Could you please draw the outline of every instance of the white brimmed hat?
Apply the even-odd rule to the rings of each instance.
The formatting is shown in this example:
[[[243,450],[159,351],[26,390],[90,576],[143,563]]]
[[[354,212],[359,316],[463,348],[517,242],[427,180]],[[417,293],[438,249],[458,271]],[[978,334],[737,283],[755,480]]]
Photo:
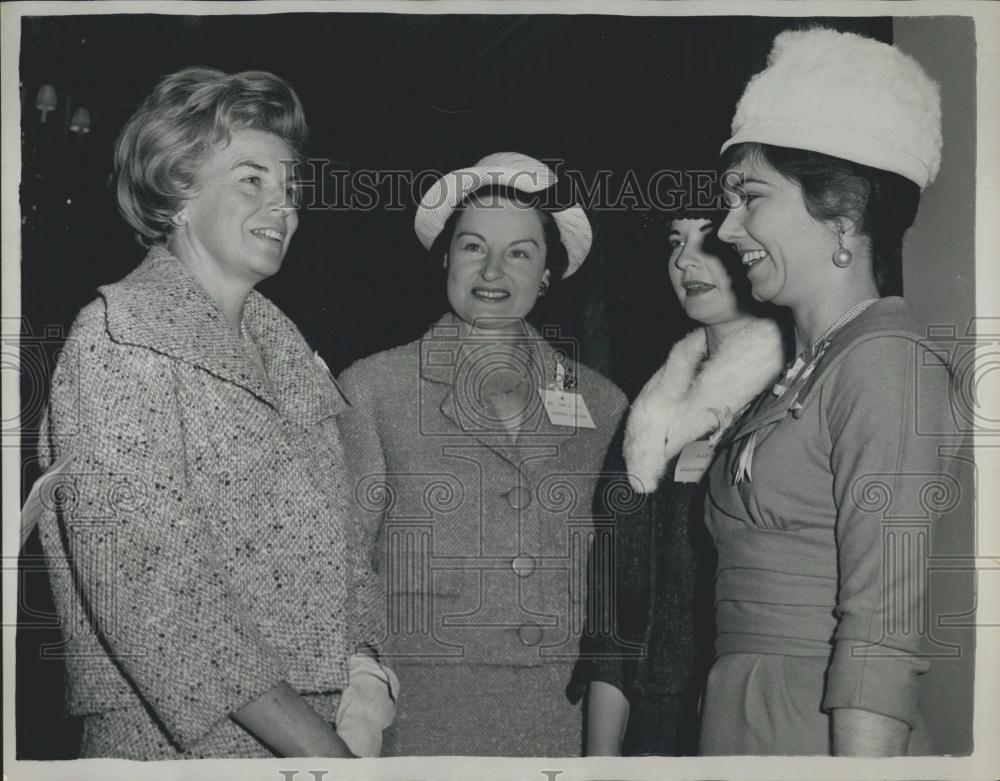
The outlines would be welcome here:
[[[508,187],[530,194],[546,190],[557,182],[557,175],[542,162],[526,155],[514,152],[502,152],[489,155],[470,167],[456,170],[442,176],[424,194],[417,208],[414,227],[418,237],[425,248],[430,249],[458,204],[468,195],[481,187],[494,186]],[[563,210],[550,212],[555,221],[568,256],[568,266],[563,278],[571,276],[581,265],[589,252],[592,241],[591,225],[583,209],[576,205]]]
[[[722,152],[736,143],[754,142],[819,152],[904,176],[922,189],[935,179],[940,165],[942,139],[939,89],[914,59],[893,46],[855,34],[820,28],[782,32],[775,38],[766,69],[754,76],[748,83],[732,120],[732,136],[722,147]]]

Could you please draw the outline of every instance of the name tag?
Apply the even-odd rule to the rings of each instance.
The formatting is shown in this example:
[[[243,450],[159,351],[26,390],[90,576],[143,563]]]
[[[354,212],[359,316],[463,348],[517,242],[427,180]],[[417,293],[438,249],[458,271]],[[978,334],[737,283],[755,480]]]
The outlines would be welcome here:
[[[549,421],[554,425],[595,429],[596,426],[582,396],[576,392],[546,389],[539,389]]]
[[[702,440],[686,444],[681,452],[676,465],[674,477],[675,482],[686,482],[695,483],[700,482],[711,462],[714,452],[714,443]]]

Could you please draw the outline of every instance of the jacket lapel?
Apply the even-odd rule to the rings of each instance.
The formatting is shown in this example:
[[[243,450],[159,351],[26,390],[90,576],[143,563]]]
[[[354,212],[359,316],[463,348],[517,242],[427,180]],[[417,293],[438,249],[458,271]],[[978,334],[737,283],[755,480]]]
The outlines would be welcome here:
[[[139,267],[120,282],[98,288],[106,303],[108,331],[111,339],[119,343],[140,346],[203,369],[223,380],[239,385],[270,405],[275,406],[275,400],[240,343],[231,333],[222,314],[177,258],[164,247],[154,246]]]
[[[255,292],[248,298],[244,315],[244,322],[248,332],[259,347],[276,405],[291,421],[304,429],[309,429],[324,419],[335,416],[350,406],[318,353],[311,353],[297,328],[281,311],[263,296]]]
[[[548,373],[554,374],[555,362],[547,343],[527,323],[521,336],[527,339],[531,347],[531,375],[528,379],[530,396],[527,404],[528,416],[519,430],[532,433],[518,437],[500,422],[487,397],[479,392],[478,382],[490,371],[490,346],[498,338],[485,333],[462,339],[458,319],[449,312],[430,329],[420,342],[420,373],[423,380],[441,386],[442,398],[438,408],[442,416],[450,422],[454,430],[471,436],[505,460],[517,466],[523,461],[525,448],[534,451],[538,445],[549,445],[554,438],[566,439],[550,421],[544,410],[538,391]]]
[[[268,376],[263,378],[241,343],[230,331],[221,312],[179,260],[162,246],[154,246],[136,270],[120,282],[98,288],[106,303],[108,332],[114,341],[146,348],[199,368],[222,380],[239,386],[282,413],[297,425],[307,429],[324,419],[337,414],[348,406],[325,366],[309,350],[298,330],[280,310],[255,290],[249,294],[244,312],[243,325],[258,347]]]

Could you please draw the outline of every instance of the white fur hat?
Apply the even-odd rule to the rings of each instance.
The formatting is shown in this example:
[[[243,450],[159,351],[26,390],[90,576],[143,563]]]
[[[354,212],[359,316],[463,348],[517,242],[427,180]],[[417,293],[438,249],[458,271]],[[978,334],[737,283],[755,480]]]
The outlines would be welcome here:
[[[939,89],[914,59],[894,47],[863,36],[824,28],[782,32],[775,38],[766,69],[750,79],[732,120],[732,136],[720,150],[742,142],[755,142],[819,152],[904,176],[922,189],[935,179],[940,165],[942,139]]]
[[[442,176],[424,194],[417,209],[415,220],[415,231],[423,246],[429,250],[457,205],[469,194],[484,186],[505,186],[530,194],[545,190],[557,182],[557,175],[542,162],[523,154],[512,152],[502,152],[489,155],[470,167],[456,170]],[[580,267],[589,252],[592,241],[591,225],[583,209],[576,205],[563,210],[551,212],[559,231],[561,240],[567,251],[568,263],[564,278],[569,277]]]

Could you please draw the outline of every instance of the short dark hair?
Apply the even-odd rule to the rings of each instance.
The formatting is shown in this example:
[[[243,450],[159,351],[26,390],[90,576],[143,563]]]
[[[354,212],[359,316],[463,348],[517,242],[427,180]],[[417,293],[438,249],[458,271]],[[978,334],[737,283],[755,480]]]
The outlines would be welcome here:
[[[297,160],[302,160],[308,130],[300,100],[289,84],[279,77],[265,71],[248,71],[229,75],[214,68],[196,66],[185,68],[164,77],[128,121],[117,138],[114,153],[114,179],[119,210],[133,228],[141,244],[165,243],[174,229],[170,218],[178,211],[181,202],[194,191],[196,171],[217,145],[228,141],[234,130],[253,129],[274,134],[290,147]]]
[[[711,232],[705,235],[702,246],[705,253],[718,258],[730,277],[732,290],[738,301],[740,308],[745,312],[759,316],[771,315],[771,308],[763,306],[752,297],[750,282],[734,247],[718,238],[718,230],[727,215],[727,209],[721,208],[684,206],[674,210],[652,210],[647,212],[643,221],[644,229],[648,231],[647,238],[659,253],[662,249],[669,257],[669,237],[671,225],[675,220],[707,220],[714,226]]]
[[[756,160],[764,162],[801,188],[807,212],[817,220],[830,220],[843,215],[852,220],[860,234],[869,238],[872,252],[872,273],[880,295],[899,295],[902,291],[902,245],[905,232],[913,224],[919,204],[920,191],[917,184],[897,174],[817,152],[749,142],[733,145],[723,156],[723,170],[733,170],[743,162]]]
[[[554,289],[563,279],[569,264],[568,253],[562,240],[559,228],[550,210],[542,206],[549,201],[543,197],[543,193],[530,194],[510,187],[495,185],[487,185],[467,194],[457,205],[446,221],[441,231],[432,244],[430,254],[435,263],[447,252],[454,234],[457,223],[464,209],[472,202],[498,197],[506,199],[526,208],[532,208],[539,216],[546,245],[545,267],[549,272],[549,289]]]

